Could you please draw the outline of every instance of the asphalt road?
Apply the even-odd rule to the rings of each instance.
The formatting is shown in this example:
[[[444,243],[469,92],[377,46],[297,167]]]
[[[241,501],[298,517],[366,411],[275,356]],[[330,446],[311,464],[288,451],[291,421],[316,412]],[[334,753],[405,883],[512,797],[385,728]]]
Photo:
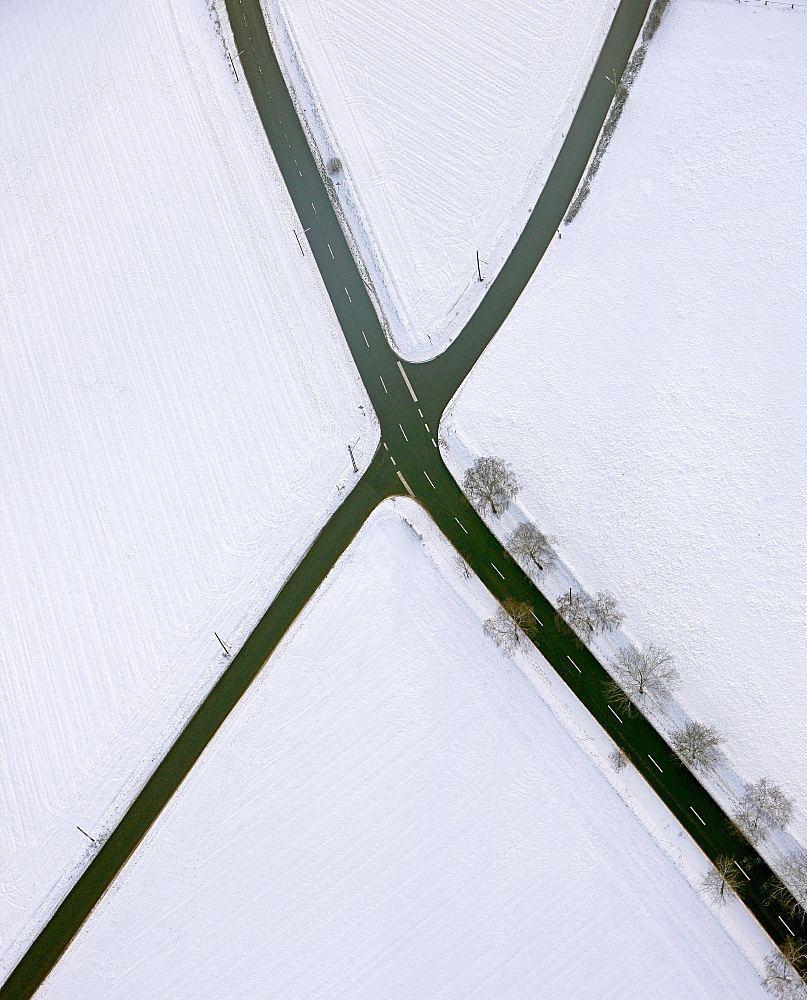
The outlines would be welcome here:
[[[782,921],[793,922],[782,909],[766,904],[761,886],[771,872],[753,848],[741,839],[716,803],[642,715],[615,714],[603,695],[608,673],[589,651],[579,646],[567,626],[557,621],[552,606],[505,551],[468,502],[443,463],[436,441],[441,413],[517,300],[559,227],[585,169],[614,93],[605,73],[622,74],[648,9],[649,0],[622,0],[570,130],[541,195],[516,246],[463,331],[445,352],[427,364],[405,365],[390,347],[344,236],[292,102],[267,33],[258,0],[227,0],[228,12],[245,73],[270,144],[296,208],[303,251],[314,256],[345,337],[381,424],[382,442],[370,466],[316,540],[259,623],[119,823],[0,990],[0,1000],[26,1000],[33,995],[290,626],[375,507],[385,496],[410,493],[420,502],[495,597],[529,602],[537,617],[530,638],[578,698],[628,756],[710,859],[728,853],[750,876],[745,901],[775,942],[788,935]]]

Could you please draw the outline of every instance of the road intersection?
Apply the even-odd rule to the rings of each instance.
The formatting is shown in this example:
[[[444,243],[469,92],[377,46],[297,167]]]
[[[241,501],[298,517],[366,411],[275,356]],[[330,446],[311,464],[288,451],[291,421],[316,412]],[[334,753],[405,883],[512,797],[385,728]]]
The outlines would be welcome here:
[[[341,227],[273,49],[258,0],[227,0],[228,12],[242,66],[270,144],[298,214],[300,227],[293,233],[302,252],[312,253],[350,350],[380,422],[382,440],[368,469],[358,480],[114,830],[0,990],[0,1000],[21,1000],[32,996],[291,625],[378,503],[387,496],[409,494],[424,507],[496,599],[527,601],[536,620],[528,636],[594,718],[607,731],[711,860],[724,853],[733,857],[748,881],[745,902],[774,941],[780,943],[790,931],[786,911],[768,901],[761,886],[772,873],[751,845],[741,840],[726,815],[645,718],[616,711],[603,695],[608,672],[557,617],[548,598],[538,590],[478,516],[445,466],[437,443],[442,412],[512,308],[558,230],[582,176],[615,93],[607,73],[623,71],[649,8],[649,0],[622,0],[582,100],[548,180],[519,240],[481,303],[455,341],[437,358],[422,364],[407,364],[392,350]]]

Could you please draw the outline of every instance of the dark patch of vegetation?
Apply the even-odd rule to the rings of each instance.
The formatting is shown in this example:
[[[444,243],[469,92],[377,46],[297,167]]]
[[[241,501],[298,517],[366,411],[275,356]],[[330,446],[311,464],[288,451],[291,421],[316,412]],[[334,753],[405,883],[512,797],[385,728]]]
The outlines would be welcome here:
[[[636,49],[618,83],[613,101],[598,141],[595,151],[584,180],[571,203],[563,223],[567,226],[573,221],[589,194],[591,185],[610,142],[625,106],[631,88],[645,59],[648,43],[654,36],[661,22],[670,0],[655,0],[645,24],[642,35],[642,44]]]

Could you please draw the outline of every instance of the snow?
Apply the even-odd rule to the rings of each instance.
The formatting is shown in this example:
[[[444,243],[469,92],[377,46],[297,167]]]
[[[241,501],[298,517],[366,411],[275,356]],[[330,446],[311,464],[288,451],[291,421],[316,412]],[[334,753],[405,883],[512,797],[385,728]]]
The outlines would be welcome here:
[[[794,833],[807,838],[807,742],[804,738],[807,683],[802,656],[807,559],[803,520],[807,481],[803,267],[805,253],[807,173],[802,149],[807,119],[807,18],[804,11],[709,0],[675,0],[653,42],[587,200],[577,218],[554,243],[508,320],[461,390],[442,426],[451,468],[458,477],[477,454],[494,454],[512,463],[523,485],[519,503],[544,530],[556,536],[563,565],[590,591],[609,589],[618,597],[633,637],[660,642],[674,652],[683,676],[677,695],[684,711],[721,731],[730,760],[747,781],[768,775],[798,801]]]
[[[40,991],[41,1000],[168,996],[198,1000],[251,996],[432,998],[635,997],[663,1000],[764,996],[756,972],[685,879],[544,702],[524,672],[483,637],[480,618],[470,604],[480,601],[481,585],[449,570],[447,546],[413,503],[388,500],[371,518],[206,751]],[[438,547],[442,570],[429,550]]]
[[[29,1],[3,5],[0,50],[0,184],[6,228],[0,272],[3,389],[0,449],[2,475],[0,617],[3,694],[0,704],[2,787],[0,842],[0,979],[8,972],[95,850],[76,826],[97,839],[112,827],[178,728],[227,663],[213,632],[237,649],[355,477],[346,445],[365,468],[378,439],[377,429],[314,264],[301,258],[293,233],[295,215],[246,94],[239,92],[204,0],[62,3]]]
[[[588,81],[616,8],[616,0],[461,0],[451,3],[339,0],[262,0],[265,15],[300,110],[325,164],[333,157],[342,161],[342,170],[330,175],[343,220],[396,350],[411,360],[425,360],[441,352],[460,331],[513,246],[541,190]],[[484,284],[477,279],[476,251],[482,259]]]

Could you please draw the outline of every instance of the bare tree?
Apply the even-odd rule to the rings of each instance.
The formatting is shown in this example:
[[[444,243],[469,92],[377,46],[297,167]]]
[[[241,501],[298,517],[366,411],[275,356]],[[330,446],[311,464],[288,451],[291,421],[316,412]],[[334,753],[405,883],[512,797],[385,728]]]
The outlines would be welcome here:
[[[609,760],[613,768],[617,772],[621,771],[629,764],[629,759],[625,753],[617,747],[609,753]]]
[[[593,631],[591,609],[591,598],[581,590],[575,591],[571,589],[559,596],[556,610],[559,617],[569,625],[576,634],[589,637]]]
[[[471,570],[465,559],[457,552],[455,559],[456,568],[464,579],[470,579],[471,575]]]
[[[672,745],[677,754],[691,767],[706,771],[713,770],[725,756],[720,749],[722,738],[714,728],[697,722],[690,722],[682,729],[675,730],[671,737]]]
[[[530,522],[525,522],[515,527],[508,540],[507,546],[513,555],[530,561],[542,572],[555,561],[555,555],[549,538],[534,525]]]
[[[759,781],[747,784],[734,821],[751,842],[757,842],[765,836],[769,829],[785,829],[792,819],[794,808],[793,802],[770,780],[763,777]]]
[[[506,510],[519,491],[519,484],[509,465],[502,461],[493,457],[479,457],[466,472],[463,481],[463,490],[468,498],[481,514],[489,512],[497,518]]]
[[[627,711],[649,698],[660,700],[677,683],[678,673],[670,653],[662,647],[650,642],[643,650],[633,647],[620,650],[611,664],[617,679],[606,684],[606,696]]]
[[[618,609],[616,599],[609,592],[601,592],[593,597],[580,590],[574,591],[571,587],[568,592],[558,596],[557,613],[575,632],[579,637],[586,639],[598,633],[608,633],[621,625],[624,617]]]
[[[484,622],[483,631],[501,648],[507,652],[512,652],[518,645],[532,618],[530,604],[509,599],[502,602],[495,615]]]
[[[717,906],[722,906],[733,893],[739,896],[745,884],[740,872],[730,857],[725,855],[720,855],[702,880],[702,885],[708,896]]]
[[[620,611],[615,596],[606,591],[595,594],[593,605],[593,614],[596,632],[605,633],[613,631],[620,627],[624,620],[624,614]]]
[[[805,908],[807,901],[807,853],[802,847],[791,853],[782,864],[780,871],[781,877],[774,875],[766,881],[763,887],[769,902],[774,902],[786,910],[790,918],[804,924],[807,919]]]
[[[793,938],[787,938],[778,951],[774,952],[765,959],[765,976],[762,982],[768,992],[781,1000],[805,1000],[807,996],[807,988],[802,977],[805,970],[805,946]]]

